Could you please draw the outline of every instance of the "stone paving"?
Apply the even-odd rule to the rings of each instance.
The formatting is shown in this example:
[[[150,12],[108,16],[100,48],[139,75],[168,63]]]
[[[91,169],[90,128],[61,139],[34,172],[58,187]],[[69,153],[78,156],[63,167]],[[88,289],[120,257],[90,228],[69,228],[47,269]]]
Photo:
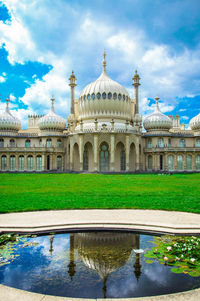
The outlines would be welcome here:
[[[139,231],[178,234],[200,234],[200,215],[196,214],[180,212],[159,211],[149,210],[135,210],[122,209],[118,210],[74,210],[52,211],[45,211],[18,213],[0,214],[0,232],[42,232],[56,230],[94,229],[115,229]],[[86,300],[88,299],[67,298],[50,296],[32,293],[1,285],[0,286],[0,301],[65,301]],[[120,299],[120,301],[125,300],[139,300],[150,301],[169,300],[180,301],[184,300],[189,301],[195,301],[200,300],[200,289],[197,289],[186,292],[161,296],[125,299]],[[93,299],[96,300],[102,301],[105,299]],[[108,301],[113,299],[107,299]]]

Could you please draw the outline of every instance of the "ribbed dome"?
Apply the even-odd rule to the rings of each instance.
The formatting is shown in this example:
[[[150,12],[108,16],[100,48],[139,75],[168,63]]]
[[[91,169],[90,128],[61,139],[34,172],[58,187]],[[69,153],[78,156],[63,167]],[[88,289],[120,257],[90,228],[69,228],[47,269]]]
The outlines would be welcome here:
[[[192,118],[189,124],[190,128],[193,130],[200,130],[200,112],[198,115]]]
[[[7,104],[5,112],[3,112],[0,116],[0,130],[17,131],[21,129],[21,123],[19,119],[11,115],[9,108],[9,99],[7,99]]]
[[[64,130],[66,126],[66,122],[65,119],[55,113],[54,108],[54,98],[51,99],[52,103],[52,104],[50,112],[46,115],[40,118],[38,122],[38,127],[39,125],[40,130],[49,130],[58,131],[62,131]]]
[[[143,124],[144,128],[148,131],[161,130],[168,131],[172,126],[172,122],[170,118],[162,113],[161,112],[159,108],[158,102],[159,98],[157,97],[155,98],[156,102],[156,108],[153,114],[152,114],[148,116],[144,119]]]
[[[98,117],[98,118],[105,117],[115,116],[120,117],[123,119],[131,119],[131,102],[129,94],[127,90],[122,86],[118,83],[111,79],[108,75],[106,71],[106,63],[104,55],[103,66],[103,71],[99,78],[95,81],[86,86],[82,91],[79,98],[79,118],[84,119]]]

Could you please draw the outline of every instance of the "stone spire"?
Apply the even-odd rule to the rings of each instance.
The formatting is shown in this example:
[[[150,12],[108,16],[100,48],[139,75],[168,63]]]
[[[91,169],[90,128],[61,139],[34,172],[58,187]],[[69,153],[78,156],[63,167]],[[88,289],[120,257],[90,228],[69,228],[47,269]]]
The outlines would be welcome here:
[[[137,72],[137,70],[136,70],[134,75],[132,79],[133,81],[133,85],[135,89],[135,114],[139,114],[139,101],[138,92],[138,88],[140,84],[140,78]]]
[[[156,109],[155,110],[156,112],[160,111],[159,106],[159,99],[161,99],[157,96],[155,97],[156,103]]]
[[[55,99],[53,95],[52,94],[51,101],[51,111],[54,112],[55,112],[54,109],[54,103]]]
[[[76,84],[76,80],[77,80],[74,74],[74,72],[72,69],[72,73],[69,79],[70,82],[69,85],[71,88],[71,107],[70,111],[72,115],[73,114],[75,113],[74,107],[75,97],[75,87],[77,86]]]
[[[106,73],[106,64],[107,66],[106,59],[106,53],[104,49],[103,58],[103,63],[102,61],[103,69],[103,73]]]
[[[6,101],[7,105],[6,103],[6,112],[9,113],[9,103],[10,101],[9,96],[7,96]]]

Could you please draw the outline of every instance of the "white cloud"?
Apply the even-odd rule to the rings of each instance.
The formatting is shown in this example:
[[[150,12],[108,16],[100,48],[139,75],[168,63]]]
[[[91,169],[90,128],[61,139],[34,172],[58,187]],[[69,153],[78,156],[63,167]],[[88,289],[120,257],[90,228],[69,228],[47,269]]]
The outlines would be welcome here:
[[[2,76],[0,76],[0,83],[4,83],[6,80],[6,78]]]

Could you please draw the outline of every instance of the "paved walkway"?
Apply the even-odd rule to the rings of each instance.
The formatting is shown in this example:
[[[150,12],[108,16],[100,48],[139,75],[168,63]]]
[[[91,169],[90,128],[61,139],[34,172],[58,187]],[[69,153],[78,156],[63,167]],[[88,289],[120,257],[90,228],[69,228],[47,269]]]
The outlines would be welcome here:
[[[0,214],[0,231],[35,232],[66,229],[66,230],[75,229],[91,229],[95,228],[103,229],[107,228],[112,229],[124,229],[159,232],[179,234],[200,234],[200,214],[196,214],[180,212],[159,211],[149,210],[123,210],[74,210],[52,211],[43,211],[19,213]]]
[[[185,234],[200,234],[200,215],[196,214],[177,212],[146,210],[74,210],[52,211],[44,211],[20,213],[0,214],[0,232],[9,232],[13,231],[20,232],[37,232],[61,230],[90,229],[115,229],[149,231],[158,233]],[[88,299],[81,299],[57,297],[31,293],[2,285],[0,285],[0,301],[78,301],[82,300],[86,301]],[[186,292],[175,294],[152,297],[138,298],[128,299],[134,301],[171,301],[195,301],[200,300],[200,289],[197,289]],[[90,301],[100,300],[102,301],[105,299],[90,299]],[[108,301],[115,300],[113,299],[107,299]],[[129,300],[127,299],[120,299],[123,300]]]

